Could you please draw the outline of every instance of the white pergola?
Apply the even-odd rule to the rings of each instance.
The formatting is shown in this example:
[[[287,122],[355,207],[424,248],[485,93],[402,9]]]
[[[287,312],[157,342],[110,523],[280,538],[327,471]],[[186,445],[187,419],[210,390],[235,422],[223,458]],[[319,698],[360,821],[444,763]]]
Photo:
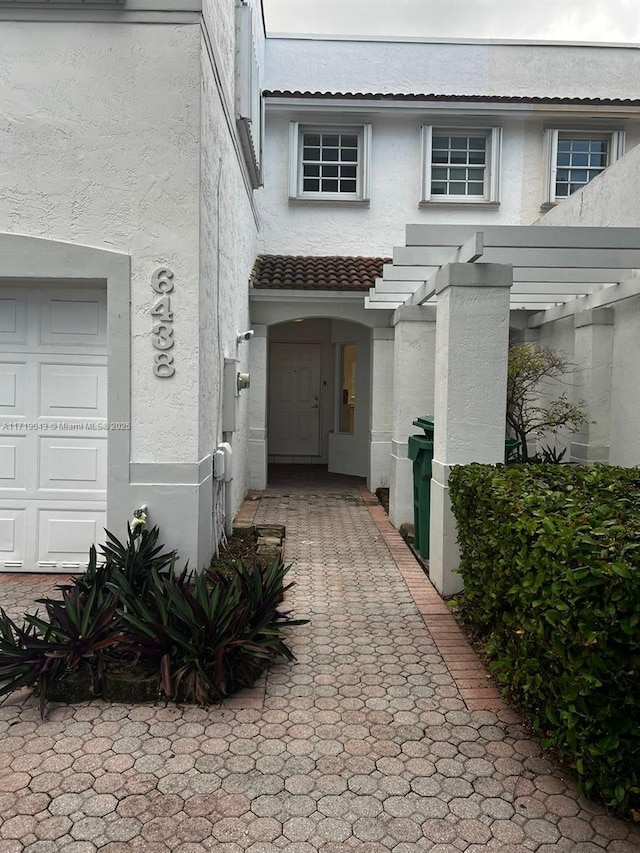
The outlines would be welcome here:
[[[455,523],[448,494],[448,476],[452,465],[474,462],[494,463],[503,461],[509,324],[517,310],[520,329],[531,329],[575,314],[576,331],[594,324],[597,310],[640,294],[640,228],[454,225],[408,225],[405,246],[393,250],[393,262],[387,265],[364,301],[368,309],[394,309],[394,385],[391,482],[391,519],[395,522],[408,516],[407,495],[411,495],[412,465],[406,457],[407,413],[426,414],[418,408],[429,395],[420,390],[429,383],[436,424],[431,486],[430,577],[442,595],[455,594],[462,586],[454,571],[459,561]],[[431,345],[421,348],[421,341],[428,338]]]
[[[383,273],[365,299],[366,308],[388,309],[406,305],[435,304],[434,276],[447,263],[475,263],[512,265],[513,269],[510,310],[542,311],[585,297],[590,297],[579,309],[604,306],[639,293],[640,284],[631,271],[640,268],[640,228],[617,228],[462,225],[408,225],[406,229],[406,245],[393,250],[393,263],[384,265]]]

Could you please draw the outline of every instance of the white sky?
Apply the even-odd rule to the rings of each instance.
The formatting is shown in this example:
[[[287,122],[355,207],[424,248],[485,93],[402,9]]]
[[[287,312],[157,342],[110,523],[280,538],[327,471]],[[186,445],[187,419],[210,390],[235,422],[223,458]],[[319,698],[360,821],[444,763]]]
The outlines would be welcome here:
[[[267,33],[300,33],[448,38],[511,39],[640,43],[640,0],[263,0]]]

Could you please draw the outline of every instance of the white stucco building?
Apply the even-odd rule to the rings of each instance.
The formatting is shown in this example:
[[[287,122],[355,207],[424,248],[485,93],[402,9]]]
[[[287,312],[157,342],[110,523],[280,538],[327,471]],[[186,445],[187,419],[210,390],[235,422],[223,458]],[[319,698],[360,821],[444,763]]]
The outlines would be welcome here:
[[[628,395],[632,363],[637,363],[639,298],[626,300],[622,310],[592,293],[626,280],[637,264],[634,231],[574,234],[564,226],[638,226],[638,144],[640,140],[640,51],[630,47],[500,43],[264,38],[259,4],[185,0],[168,10],[153,0],[127,0],[122,4],[2,4],[1,12],[0,234],[0,569],[74,569],[104,524],[118,533],[135,508],[145,503],[167,542],[201,567],[248,488],[265,488],[269,462],[314,463],[391,488],[391,518],[396,525],[414,518],[408,441],[416,415],[437,413],[434,479],[435,570],[440,590],[453,591],[449,571],[455,558],[446,493],[447,466],[471,459],[496,461],[502,444],[504,368],[508,336],[547,342],[583,365],[574,393],[589,400],[597,421],[573,442],[573,457],[636,464],[640,458],[637,397]],[[251,376],[251,389],[238,391],[238,373]],[[502,228],[536,224],[553,230]]]
[[[89,543],[103,539],[103,526],[122,537],[133,510],[146,503],[165,540],[198,567],[207,564],[219,535],[223,508],[230,518],[244,496],[247,479],[247,397],[228,393],[223,414],[224,359],[238,359],[227,372],[229,386],[248,361],[247,347],[238,344],[237,333],[248,329],[247,281],[257,250],[258,218],[253,192],[260,179],[260,77],[264,60],[260,5],[207,0],[166,5],[155,0],[94,3],[3,3],[0,9],[0,484],[0,570],[73,570],[85,562]],[[223,440],[235,451],[226,468],[227,483],[214,478],[214,452]]]

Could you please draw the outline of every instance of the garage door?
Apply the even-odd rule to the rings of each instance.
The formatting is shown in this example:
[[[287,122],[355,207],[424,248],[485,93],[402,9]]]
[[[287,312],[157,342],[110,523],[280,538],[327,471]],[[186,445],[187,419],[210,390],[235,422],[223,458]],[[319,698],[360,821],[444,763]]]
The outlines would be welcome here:
[[[84,569],[90,544],[104,539],[106,509],[107,431],[106,291],[96,288],[0,286],[0,571],[72,572]]]

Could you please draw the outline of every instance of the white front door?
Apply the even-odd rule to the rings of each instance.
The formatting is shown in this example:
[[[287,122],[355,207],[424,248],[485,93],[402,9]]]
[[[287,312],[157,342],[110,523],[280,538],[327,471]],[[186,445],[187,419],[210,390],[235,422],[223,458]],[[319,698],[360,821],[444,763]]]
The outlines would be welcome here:
[[[106,291],[101,288],[0,286],[0,571],[72,572],[84,569],[90,545],[104,540],[103,530],[106,520],[107,408]]]
[[[270,351],[269,424],[269,455],[316,456],[320,454],[320,397],[321,375],[321,344],[291,343],[277,343],[273,342]]]

